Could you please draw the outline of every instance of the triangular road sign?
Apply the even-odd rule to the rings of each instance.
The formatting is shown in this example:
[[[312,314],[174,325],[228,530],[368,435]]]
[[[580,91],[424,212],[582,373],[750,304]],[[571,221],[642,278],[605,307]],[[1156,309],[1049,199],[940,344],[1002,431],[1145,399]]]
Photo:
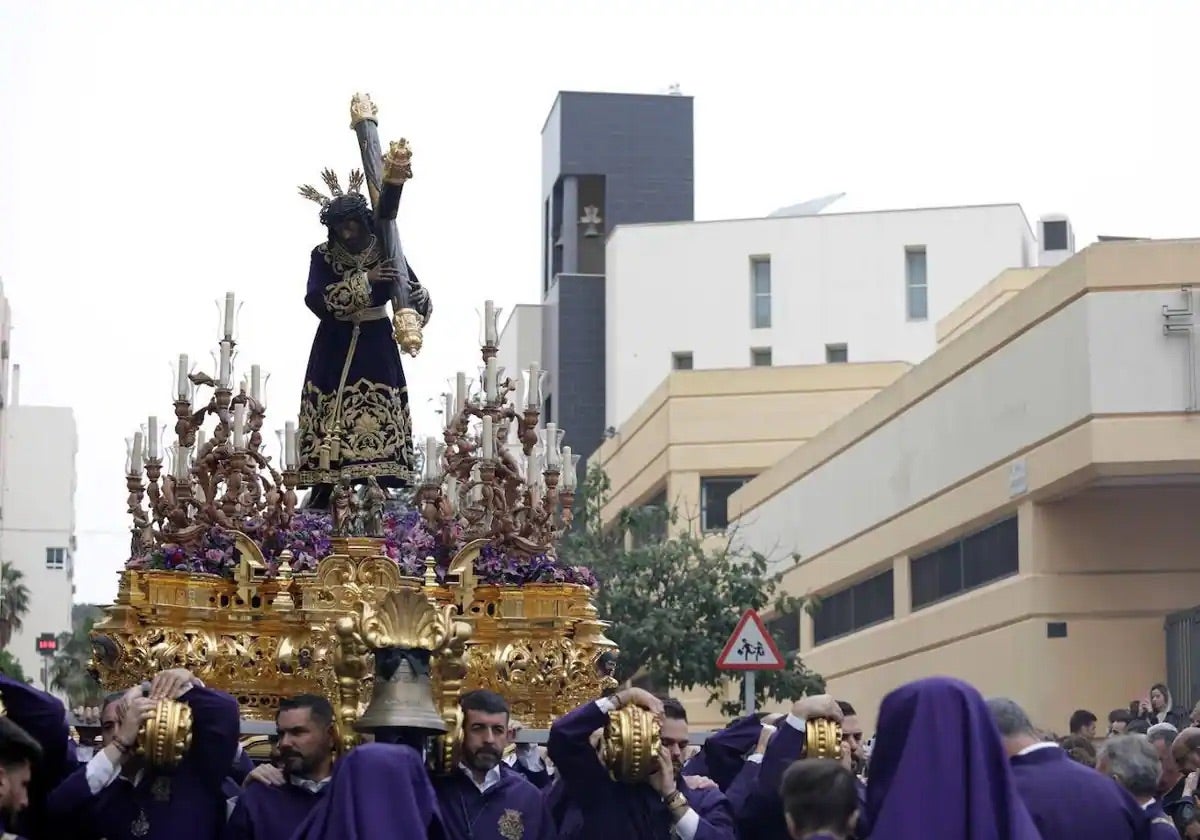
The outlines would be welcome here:
[[[743,671],[764,670],[783,670],[786,666],[785,660],[756,611],[751,608],[743,614],[717,661],[717,668],[721,670]]]

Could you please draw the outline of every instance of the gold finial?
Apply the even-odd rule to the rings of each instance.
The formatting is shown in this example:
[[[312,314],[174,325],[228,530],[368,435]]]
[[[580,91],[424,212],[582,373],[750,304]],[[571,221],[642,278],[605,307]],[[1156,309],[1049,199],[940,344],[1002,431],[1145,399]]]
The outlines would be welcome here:
[[[437,586],[436,567],[436,559],[432,556],[427,556],[425,563],[424,585],[428,588],[434,588]]]
[[[378,108],[372,101],[368,93],[355,93],[352,99],[350,108],[351,120],[350,128],[354,129],[358,123],[369,120],[377,123]]]
[[[402,185],[413,177],[411,162],[412,158],[412,150],[406,139],[402,138],[399,141],[390,141],[388,150],[382,157],[384,182],[393,185]]]
[[[393,337],[403,352],[413,357],[418,355],[423,345],[422,317],[413,309],[404,307],[393,315]]]
[[[278,590],[272,606],[280,610],[289,610],[295,607],[294,599],[291,594],[292,576],[291,560],[295,558],[290,549],[285,549],[279,553],[279,562],[277,568]]]

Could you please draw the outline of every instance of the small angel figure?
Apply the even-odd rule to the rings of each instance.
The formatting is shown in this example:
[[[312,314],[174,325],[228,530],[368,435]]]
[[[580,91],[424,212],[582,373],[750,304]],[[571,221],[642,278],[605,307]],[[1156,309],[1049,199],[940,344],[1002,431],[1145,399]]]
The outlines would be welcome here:
[[[347,537],[352,535],[354,529],[357,504],[349,477],[343,475],[333,487],[331,500],[332,522],[332,535],[340,537]]]
[[[368,478],[360,515],[360,529],[364,537],[384,537],[384,509],[387,495],[374,476]]]

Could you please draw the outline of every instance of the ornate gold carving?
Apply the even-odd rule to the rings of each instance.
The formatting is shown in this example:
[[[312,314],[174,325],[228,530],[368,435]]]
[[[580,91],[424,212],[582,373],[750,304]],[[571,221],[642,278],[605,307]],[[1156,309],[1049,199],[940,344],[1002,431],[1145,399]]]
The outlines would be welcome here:
[[[334,483],[340,476],[354,479],[372,476],[409,476],[408,450],[404,441],[411,437],[411,421],[407,405],[402,400],[403,389],[360,378],[342,389],[340,425],[342,431],[341,458],[347,464],[341,469],[311,469],[320,463],[321,432],[332,428],[338,403],[338,394],[323,392],[310,382],[305,385],[299,417],[299,453],[301,463],[307,467],[298,475],[301,484]]]
[[[405,308],[394,314],[393,321],[393,332],[395,340],[403,352],[413,357],[418,355],[423,346],[422,318],[414,309]]]
[[[383,179],[385,183],[396,185],[402,185],[413,177],[411,164],[412,150],[407,140],[403,138],[397,141],[390,141],[389,149],[383,156]]]
[[[354,129],[358,123],[366,120],[377,121],[378,109],[371,99],[369,93],[355,93],[352,98],[350,109],[351,123],[349,128]]]
[[[139,735],[138,747],[149,765],[158,769],[172,769],[178,766],[190,749],[192,738],[192,710],[187,703],[164,699],[156,705],[153,716],[145,722]]]
[[[609,713],[601,744],[601,757],[614,780],[631,784],[645,781],[658,767],[661,747],[659,724],[653,714],[639,707],[629,706]]]
[[[840,725],[834,721],[821,718],[817,718],[806,721],[806,758],[840,759],[842,746],[842,737]]]
[[[523,840],[525,830],[521,812],[513,809],[506,809],[499,819],[497,825],[498,833],[506,840]]]

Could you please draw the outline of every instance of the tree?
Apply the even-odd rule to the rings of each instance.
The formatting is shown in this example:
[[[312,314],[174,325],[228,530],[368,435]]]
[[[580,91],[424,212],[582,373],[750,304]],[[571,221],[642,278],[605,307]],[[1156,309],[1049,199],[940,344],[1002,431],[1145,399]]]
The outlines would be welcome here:
[[[679,517],[674,506],[625,509],[608,528],[603,527],[600,514],[611,488],[604,472],[593,467],[576,495],[577,527],[565,538],[560,553],[567,562],[589,566],[600,582],[597,606],[602,618],[613,623],[607,633],[620,648],[616,677],[622,681],[649,678],[679,691],[701,686],[709,689],[709,703],[722,699],[722,674],[715,663],[742,613],[749,608],[760,610],[772,606],[780,615],[809,606],[805,600],[778,591],[779,576],[767,574],[767,558],[738,544],[735,533],[718,549],[709,549],[692,528],[673,534]],[[757,698],[787,701],[824,690],[824,680],[791,652],[784,671],[760,672],[756,681]],[[722,702],[723,712],[734,714],[741,704]],[[631,537],[633,548],[626,548],[626,534]]]
[[[29,682],[23,671],[21,664],[13,655],[9,650],[0,650],[0,672],[9,678],[23,682]]]
[[[58,641],[58,649],[50,665],[50,689],[65,694],[71,707],[100,705],[104,691],[88,670],[92,652],[90,634],[95,623],[103,613],[99,608],[92,605],[75,605],[72,611],[73,627],[72,632],[60,634]]]
[[[29,609],[30,597],[28,588],[23,581],[23,573],[8,562],[0,562],[0,649],[6,648],[11,640],[14,633],[22,629],[23,620]]]

